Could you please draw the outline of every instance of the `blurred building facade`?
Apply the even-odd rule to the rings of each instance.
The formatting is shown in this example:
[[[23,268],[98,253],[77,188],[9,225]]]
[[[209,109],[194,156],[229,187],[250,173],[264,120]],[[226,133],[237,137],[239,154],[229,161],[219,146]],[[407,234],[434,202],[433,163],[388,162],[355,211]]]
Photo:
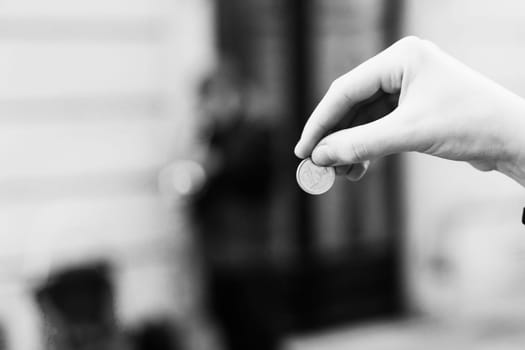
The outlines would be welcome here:
[[[253,244],[257,269],[241,266],[254,282],[246,291],[256,314],[267,307],[270,311],[257,320],[273,325],[271,337],[285,338],[290,334],[309,334],[290,344],[293,349],[329,349],[317,332],[346,324],[353,325],[341,347],[355,341],[366,349],[368,339],[406,333],[405,327],[351,333],[355,326],[369,319],[401,316],[403,280],[408,306],[420,313],[445,319],[491,317],[500,312],[502,319],[521,319],[525,293],[523,260],[525,245],[519,220],[523,203],[520,187],[497,174],[479,174],[465,166],[417,155],[383,160],[358,185],[338,181],[331,192],[319,198],[309,198],[296,187],[293,147],[304,121],[332,80],[381,50],[403,34],[415,34],[437,42],[442,48],[525,97],[525,75],[520,69],[524,57],[522,25],[524,7],[519,0],[489,1],[298,0],[282,1],[250,0],[95,0],[87,2],[64,0],[5,0],[0,2],[0,303],[0,342],[10,349],[45,349],[47,326],[44,314],[53,308],[45,297],[58,281],[100,261],[112,271],[103,277],[110,284],[111,309],[108,317],[133,334],[126,338],[140,348],[175,346],[165,335],[180,332],[183,349],[221,349],[221,325],[205,308],[207,267],[197,244],[195,227],[188,219],[187,193],[207,176],[196,164],[206,158],[206,147],[199,143],[198,86],[224,56],[233,59],[250,85],[246,90],[250,117],[263,119],[272,130],[268,225],[264,239]],[[393,103],[364,117],[363,122],[393,107]]]
[[[402,314],[401,279],[399,266],[400,240],[400,203],[398,163],[394,157],[377,164],[367,179],[357,187],[345,182],[337,183],[334,190],[320,198],[313,198],[302,193],[295,184],[295,171],[298,161],[291,152],[306,119],[333,79],[382,49],[398,35],[399,9],[398,2],[324,1],[216,1],[217,48],[221,55],[234,58],[243,74],[258,87],[254,105],[264,107],[266,119],[273,127],[272,142],[273,173],[271,231],[264,247],[267,257],[257,271],[244,266],[245,273],[253,279],[268,280],[266,298],[261,293],[254,308],[272,310],[275,314],[269,322],[282,334],[293,332],[309,332],[344,323],[359,322],[372,318],[395,317]],[[365,122],[384,114],[396,105],[387,101],[377,109],[358,112],[360,122]],[[238,325],[240,338],[242,325]]]
[[[0,323],[4,329],[9,349],[43,349],[43,321],[36,307],[35,290],[57,271],[100,261],[110,264],[116,316],[119,327],[137,327],[145,320],[185,318],[193,312],[192,255],[183,215],[173,218],[172,201],[158,194],[157,179],[159,171],[174,158],[188,151],[193,129],[195,104],[194,88],[212,59],[212,5],[207,1],[164,1],[128,0],[62,1],[7,0],[0,3],[0,128],[2,173],[0,177],[0,248],[1,274]]]

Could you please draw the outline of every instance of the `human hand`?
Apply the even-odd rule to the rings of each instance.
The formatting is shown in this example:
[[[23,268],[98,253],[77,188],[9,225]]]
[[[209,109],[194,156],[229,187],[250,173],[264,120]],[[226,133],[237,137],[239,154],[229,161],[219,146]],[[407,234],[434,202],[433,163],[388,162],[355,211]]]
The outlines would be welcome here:
[[[525,101],[521,98],[483,76],[446,54],[430,42],[413,37],[407,37],[335,80],[308,120],[295,150],[296,155],[301,158],[311,157],[314,163],[324,166],[335,166],[337,171],[354,180],[361,178],[367,170],[369,161],[390,154],[413,151],[448,159],[468,162],[478,169],[485,171],[497,170],[509,176],[525,186]],[[353,106],[372,97],[381,90],[389,94],[399,94],[398,106],[392,112],[381,118],[366,124],[329,133]]]

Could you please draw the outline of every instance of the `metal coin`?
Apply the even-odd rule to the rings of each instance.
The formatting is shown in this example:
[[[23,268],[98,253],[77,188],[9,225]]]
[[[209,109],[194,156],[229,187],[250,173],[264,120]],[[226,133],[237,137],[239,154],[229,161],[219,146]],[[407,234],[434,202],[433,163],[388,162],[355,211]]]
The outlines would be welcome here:
[[[331,188],[335,181],[335,168],[316,166],[309,158],[302,161],[297,168],[296,177],[298,184],[304,191],[310,194],[317,195],[325,193]]]

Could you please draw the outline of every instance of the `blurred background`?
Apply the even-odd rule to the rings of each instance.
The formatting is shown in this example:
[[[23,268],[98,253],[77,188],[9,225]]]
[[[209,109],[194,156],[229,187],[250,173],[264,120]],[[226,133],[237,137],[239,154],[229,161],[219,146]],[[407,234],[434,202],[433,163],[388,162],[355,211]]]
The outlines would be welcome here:
[[[0,337],[0,349],[149,349],[229,350],[246,349],[289,350],[376,349],[521,349],[525,341],[525,234],[520,220],[525,198],[522,187],[499,174],[477,172],[466,165],[413,154],[389,157],[375,163],[360,183],[339,182],[325,195],[313,197],[301,192],[295,181],[296,159],[291,151],[309,114],[333,80],[403,36],[413,34],[434,41],[446,51],[519,94],[525,97],[525,3],[516,0],[147,0],[0,0]],[[359,123],[370,121],[396,107],[394,95],[355,111]]]

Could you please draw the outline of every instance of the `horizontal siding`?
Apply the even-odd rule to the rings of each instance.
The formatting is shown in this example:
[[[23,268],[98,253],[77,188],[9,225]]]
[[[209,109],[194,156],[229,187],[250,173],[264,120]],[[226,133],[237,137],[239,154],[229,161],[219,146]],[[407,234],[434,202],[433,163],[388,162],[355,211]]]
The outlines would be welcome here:
[[[131,171],[156,167],[166,162],[169,154],[168,150],[162,148],[163,144],[157,142],[162,126],[155,122],[141,121],[106,123],[97,125],[93,123],[77,125],[73,124],[67,125],[7,126],[0,128],[0,164],[9,164],[0,173],[0,181],[19,178],[46,178],[52,176],[59,177],[119,171]],[[17,143],[21,147],[14,147]]]
[[[166,108],[169,102],[158,94],[152,93],[121,93],[117,94],[102,94],[87,96],[75,96],[33,97],[0,98],[0,123],[9,124],[24,124],[33,123],[37,125],[44,123],[62,123],[81,122],[85,123],[106,121],[113,122],[117,120],[126,121],[133,119],[143,120],[148,119],[161,119],[166,116]]]
[[[89,0],[91,1],[75,0],[3,0],[0,3],[0,13],[14,17],[27,16],[33,16],[46,17],[48,16],[69,18],[73,16],[103,16],[126,17],[141,15],[153,15],[161,13],[165,10],[165,1],[161,0]]]
[[[20,205],[0,206],[0,244],[9,246],[0,257],[0,282],[3,286],[10,281],[40,281],[54,271],[68,266],[101,259],[109,260],[117,269],[118,275],[145,265],[161,264],[169,269],[185,267],[184,260],[188,258],[188,243],[184,235],[179,234],[183,229],[184,221],[174,217],[168,218],[163,205],[155,195],[135,195],[118,198],[109,197],[95,200],[72,199],[47,203],[24,203]],[[19,231],[17,244],[12,243],[12,233]],[[167,275],[164,284],[171,284],[172,279]],[[167,303],[173,298],[166,296],[163,301]],[[134,308],[130,305],[123,305],[125,310]],[[133,290],[124,290],[128,294],[133,294]],[[155,298],[148,303],[155,302]]]
[[[37,42],[28,43],[22,42],[0,41],[0,80],[0,98],[35,97],[40,98],[62,96],[95,95],[111,93],[149,93],[158,91],[160,70],[159,46],[154,44],[123,44],[87,43]]]

